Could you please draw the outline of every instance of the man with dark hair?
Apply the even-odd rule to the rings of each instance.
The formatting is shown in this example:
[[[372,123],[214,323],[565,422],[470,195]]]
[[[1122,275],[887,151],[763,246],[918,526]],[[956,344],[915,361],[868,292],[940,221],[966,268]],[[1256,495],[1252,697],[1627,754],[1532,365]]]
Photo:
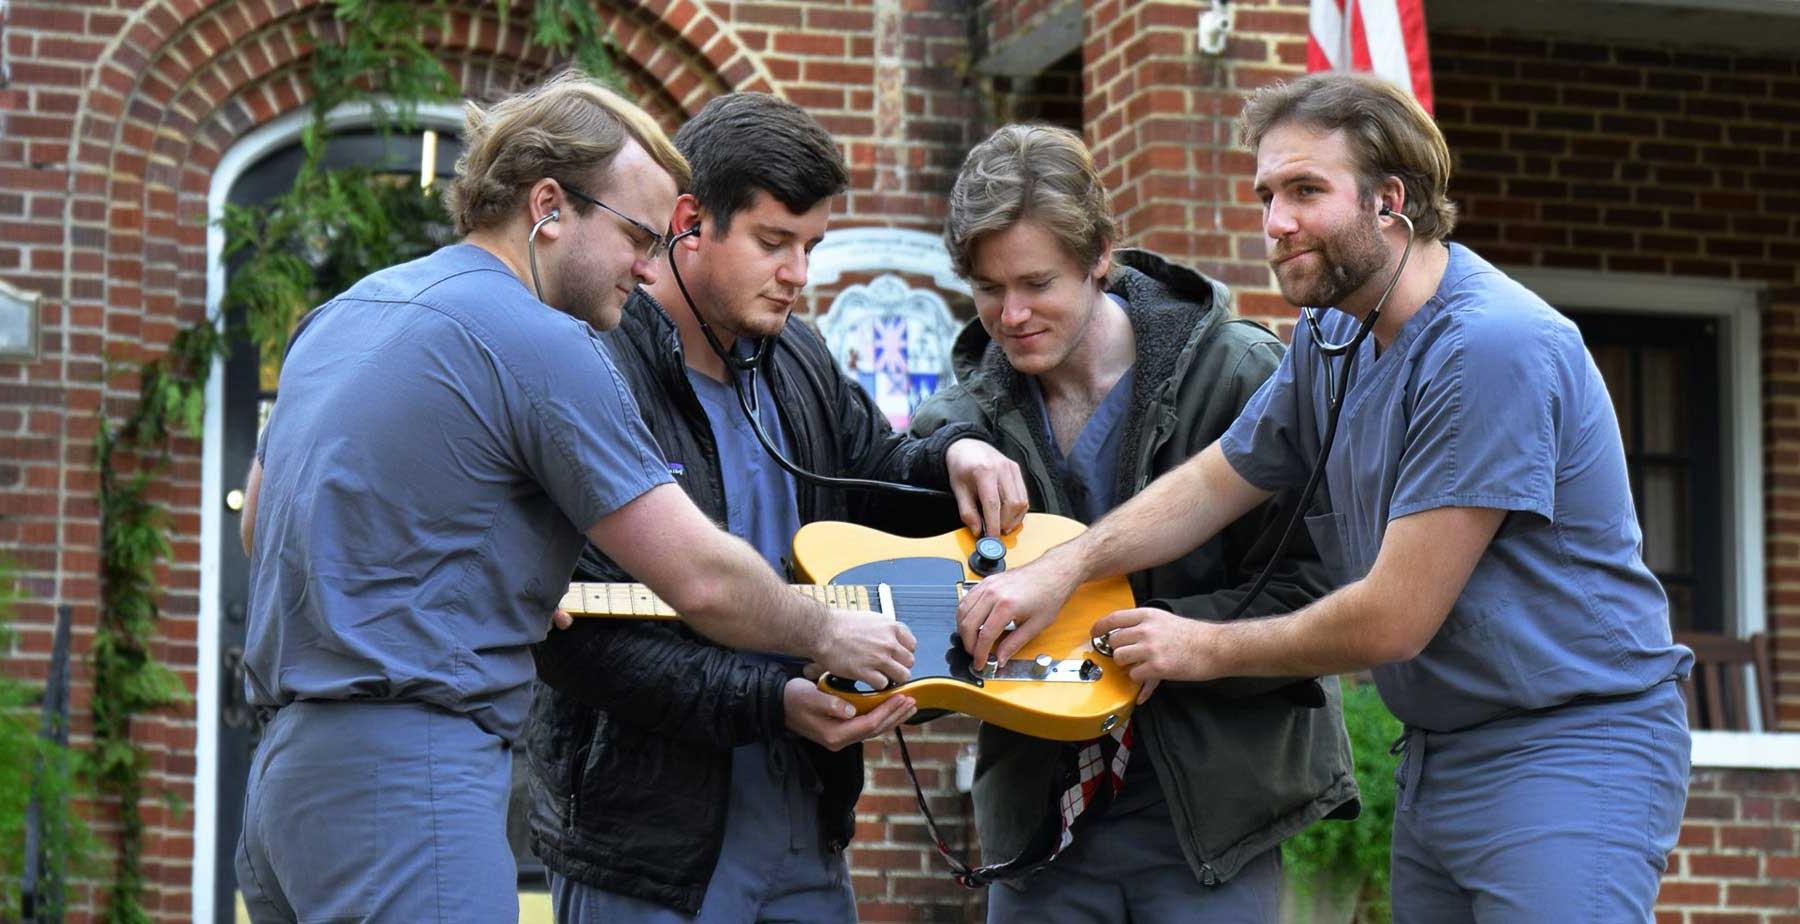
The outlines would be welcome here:
[[[1685,709],[1674,680],[1688,673],[1693,653],[1671,640],[1664,591],[1645,565],[1619,428],[1605,384],[1573,323],[1465,247],[1446,242],[1454,215],[1446,197],[1451,161],[1440,131],[1412,98],[1374,77],[1320,74],[1260,91],[1245,108],[1244,137],[1254,153],[1270,261],[1284,296],[1297,306],[1330,306],[1336,312],[1298,326],[1291,351],[1222,437],[1080,536],[1024,567],[984,581],[964,599],[960,627],[978,659],[1014,619],[1022,627],[998,645],[1003,660],[1084,580],[1161,563],[1205,540],[1276,491],[1300,487],[1322,470],[1326,508],[1307,523],[1341,588],[1293,615],[1223,623],[1183,620],[1147,607],[1110,614],[1093,628],[1135,679],[1150,683],[1234,676],[1305,675],[1372,669],[1384,702],[1406,726],[1393,838],[1393,905],[1396,922],[1648,922],[1683,814],[1690,751]]]
[[[647,113],[594,81],[570,73],[485,109],[472,105],[451,200],[463,241],[371,275],[308,314],[296,330],[248,484],[243,536],[252,556],[245,693],[268,721],[250,772],[235,870],[253,921],[510,921],[518,918],[516,871],[503,834],[513,743],[524,729],[534,671],[530,645],[541,640],[586,536],[706,632],[728,644],[764,646],[834,663],[832,669],[879,680],[905,678],[912,639],[892,622],[818,606],[789,591],[747,544],[717,529],[672,479],[624,384],[596,340],[596,329],[616,325],[628,286],[653,279],[662,226],[689,168]]]
[[[588,620],[537,650],[540,683],[531,725],[533,843],[550,871],[555,914],[563,924],[681,921],[852,921],[857,913],[844,858],[863,781],[860,741],[887,731],[911,714],[912,700],[897,695],[864,717],[805,678],[799,661],[721,648],[672,623]],[[744,93],[716,98],[678,132],[675,143],[695,168],[694,190],[675,201],[672,270],[634,294],[607,345],[678,483],[704,510],[780,568],[801,523],[823,519],[870,521],[871,497],[797,482],[765,453],[739,405],[740,388],[771,442],[806,470],[829,476],[872,478],[953,489],[967,521],[985,523],[991,533],[1013,529],[1023,517],[1025,492],[1016,466],[960,426],[919,441],[894,434],[868,395],[838,369],[818,334],[789,313],[805,282],[808,254],[825,233],[833,198],[847,186],[847,169],[829,135],[802,110],[771,95]],[[591,547],[576,571],[577,580],[628,580],[612,559]],[[762,343],[769,347],[754,376],[742,369]]]

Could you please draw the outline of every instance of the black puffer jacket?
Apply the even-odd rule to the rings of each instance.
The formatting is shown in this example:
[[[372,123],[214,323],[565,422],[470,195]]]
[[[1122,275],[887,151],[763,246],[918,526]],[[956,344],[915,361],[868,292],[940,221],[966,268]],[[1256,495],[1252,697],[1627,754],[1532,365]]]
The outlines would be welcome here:
[[[781,693],[791,674],[774,664],[752,664],[676,623],[593,619],[552,635],[535,649],[540,678],[527,732],[531,772],[531,827],[535,852],[553,871],[596,887],[696,913],[722,848],[733,747],[786,736]],[[792,319],[772,350],[765,372],[796,462],[817,473],[945,487],[944,453],[950,443],[972,433],[966,425],[919,441],[895,433],[864,391],[840,372],[816,331]],[[687,378],[678,331],[662,307],[641,290],[628,301],[621,326],[604,338],[652,433],[684,490],[716,523],[727,521],[720,470],[710,424]],[[843,849],[854,830],[854,808],[864,781],[860,746],[832,753],[803,740],[796,743],[821,784],[821,826],[831,849]],[[879,527],[888,521],[881,497],[801,485],[797,502],[801,521],[852,520]],[[632,580],[590,545],[577,568],[576,580]]]

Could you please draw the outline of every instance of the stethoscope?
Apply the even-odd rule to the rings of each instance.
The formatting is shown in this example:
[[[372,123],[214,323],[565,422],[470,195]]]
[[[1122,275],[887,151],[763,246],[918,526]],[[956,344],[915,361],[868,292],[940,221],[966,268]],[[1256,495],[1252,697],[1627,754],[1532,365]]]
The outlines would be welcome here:
[[[760,419],[756,379],[774,344],[775,336],[760,338],[749,356],[737,355],[726,349],[698,308],[683,280],[675,259],[676,243],[686,238],[701,235],[701,226],[697,221],[692,227],[671,237],[666,248],[670,270],[688,308],[697,320],[710,347],[726,365],[740,408],[763,450],[783,469],[798,479],[817,486],[843,489],[887,491],[906,495],[944,499],[952,497],[949,492],[875,479],[847,478],[821,475],[802,468],[781,452],[767,433]],[[559,220],[560,210],[554,208],[533,224],[527,239],[528,261],[534,287],[541,302],[543,297],[535,250],[535,239],[544,225]]]
[[[1407,230],[1407,241],[1398,264],[1373,308],[1363,319],[1356,332],[1349,340],[1335,343],[1326,340],[1318,321],[1318,311],[1312,307],[1301,308],[1312,341],[1321,356],[1327,395],[1327,424],[1319,452],[1297,504],[1272,555],[1268,559],[1252,588],[1223,620],[1230,621],[1241,617],[1265,588],[1275,568],[1288,548],[1322,480],[1328,458],[1333,446],[1344,401],[1350,387],[1358,351],[1373,329],[1385,304],[1405,270],[1415,241],[1414,224],[1407,216],[1384,206],[1378,212],[1378,217],[1391,216],[1404,223]],[[1332,358],[1341,358],[1337,384],[1333,385]],[[1110,655],[1110,644],[1103,650],[1097,643],[1096,648]]]
[[[688,237],[701,235],[701,225],[697,221],[693,226],[671,237],[667,250],[669,268],[686,305],[697,321],[703,334],[714,353],[724,362],[741,410],[763,450],[783,469],[798,479],[816,486],[841,489],[885,491],[910,496],[944,499],[952,496],[949,492],[882,480],[826,476],[804,469],[787,457],[768,435],[760,418],[760,397],[757,392],[756,377],[766,362],[777,336],[760,337],[747,357],[726,349],[700,311],[686,286],[676,262],[676,243]]]

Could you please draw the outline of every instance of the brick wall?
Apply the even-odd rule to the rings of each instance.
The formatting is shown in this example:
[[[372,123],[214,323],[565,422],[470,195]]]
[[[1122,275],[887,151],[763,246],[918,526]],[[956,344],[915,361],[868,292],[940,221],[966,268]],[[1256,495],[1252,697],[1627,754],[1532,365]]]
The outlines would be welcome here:
[[[1766,488],[1767,622],[1776,650],[1777,713],[1783,728],[1800,730],[1800,427],[1800,235],[1800,103],[1800,57],[1743,56],[1532,38],[1433,33],[1432,45],[1438,117],[1457,162],[1451,193],[1465,211],[1454,236],[1497,263],[1759,282],[1768,288],[1762,345]]]
[[[1305,60],[1305,0],[1241,0],[1235,3],[1235,28],[1221,57],[1203,56],[1195,50],[1197,19],[1204,5],[1196,2],[1129,2],[1125,0],[1090,0],[1086,6],[1086,36],[1083,48],[1086,138],[1101,166],[1128,242],[1180,258],[1233,287],[1240,312],[1284,325],[1293,312],[1269,287],[1259,202],[1251,191],[1254,163],[1236,142],[1235,122],[1248,91],[1300,72]]]
[[[1047,123],[1067,128],[1078,133],[1083,131],[1083,73],[1081,53],[1077,50],[1052,63],[1040,73],[1031,77],[995,77],[992,82],[995,123]]]
[[[1800,771],[1695,769],[1679,845],[1671,857],[1658,902],[1658,924],[1795,924],[1800,921]]]

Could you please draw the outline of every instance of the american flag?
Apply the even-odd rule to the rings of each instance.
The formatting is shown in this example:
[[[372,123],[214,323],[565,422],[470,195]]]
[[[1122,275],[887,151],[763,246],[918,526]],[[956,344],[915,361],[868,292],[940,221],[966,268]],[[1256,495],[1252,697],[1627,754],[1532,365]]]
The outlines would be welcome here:
[[[1433,97],[1422,0],[1311,0],[1307,71],[1369,71],[1401,87],[1408,88],[1427,112],[1433,111]]]

